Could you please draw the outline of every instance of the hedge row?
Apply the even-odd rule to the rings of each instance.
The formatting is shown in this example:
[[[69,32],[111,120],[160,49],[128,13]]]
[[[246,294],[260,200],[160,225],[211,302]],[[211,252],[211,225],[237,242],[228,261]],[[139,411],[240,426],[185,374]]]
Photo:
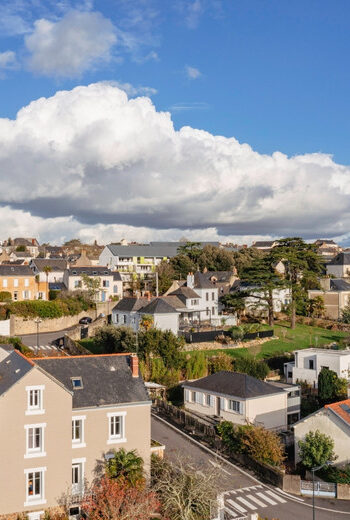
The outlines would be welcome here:
[[[57,299],[52,301],[38,300],[30,300],[14,302],[8,304],[4,306],[7,310],[7,314],[14,314],[23,317],[30,318],[39,317],[44,319],[47,318],[59,318],[65,316],[73,316],[87,310],[91,307],[88,302],[81,299],[68,298],[66,299]]]

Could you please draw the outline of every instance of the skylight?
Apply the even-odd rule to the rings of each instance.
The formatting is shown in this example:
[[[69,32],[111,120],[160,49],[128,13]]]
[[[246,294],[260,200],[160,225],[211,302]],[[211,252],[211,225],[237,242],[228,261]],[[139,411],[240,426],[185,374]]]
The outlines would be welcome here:
[[[80,377],[74,377],[70,379],[72,379],[72,383],[73,389],[79,389],[83,388],[82,378]]]

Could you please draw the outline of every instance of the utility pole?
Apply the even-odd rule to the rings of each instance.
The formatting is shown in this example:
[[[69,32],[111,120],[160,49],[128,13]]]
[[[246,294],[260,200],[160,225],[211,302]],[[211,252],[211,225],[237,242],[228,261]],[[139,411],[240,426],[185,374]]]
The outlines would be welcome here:
[[[159,295],[159,284],[158,277],[158,273],[156,270],[155,274],[156,280],[156,296],[158,299]]]

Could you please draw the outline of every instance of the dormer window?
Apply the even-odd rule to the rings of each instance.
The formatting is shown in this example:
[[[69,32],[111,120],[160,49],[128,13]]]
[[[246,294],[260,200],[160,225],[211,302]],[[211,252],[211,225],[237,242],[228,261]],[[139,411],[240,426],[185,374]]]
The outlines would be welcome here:
[[[72,272],[73,275],[77,275],[77,272],[76,271],[72,271]]]
[[[73,377],[72,379],[71,377],[73,389],[81,389],[83,388],[83,384],[82,379],[81,377]]]

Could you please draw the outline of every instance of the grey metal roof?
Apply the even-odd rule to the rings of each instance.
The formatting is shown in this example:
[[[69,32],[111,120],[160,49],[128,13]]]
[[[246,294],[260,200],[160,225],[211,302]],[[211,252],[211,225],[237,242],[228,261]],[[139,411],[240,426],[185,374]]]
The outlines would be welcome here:
[[[135,245],[125,246],[110,244],[107,246],[110,250],[113,255],[119,257],[149,257],[168,258],[173,257],[177,255],[178,244],[176,243],[173,245]]]
[[[146,314],[167,314],[176,312],[176,309],[172,306],[166,301],[162,298],[154,298],[149,304],[142,308],[142,312]]]
[[[126,355],[93,355],[89,356],[79,356],[35,359],[37,365],[50,375],[63,384],[66,389],[73,393],[73,409],[80,408],[149,401],[149,397],[141,376],[133,377],[129,366],[130,356]],[[82,388],[73,389],[72,378],[78,378],[82,379]]]
[[[23,356],[14,349],[0,364],[0,396],[7,391],[18,381],[33,368],[33,364]]]
[[[33,272],[29,265],[7,264],[1,264],[0,267],[0,276],[34,276]]]
[[[217,393],[240,398],[252,398],[272,394],[281,393],[285,391],[281,388],[277,388],[270,384],[243,373],[225,371],[221,371],[216,373],[192,382],[187,382],[182,386],[187,387],[193,387],[205,391],[212,391]]]
[[[349,265],[350,263],[350,253],[346,253],[342,252],[343,253],[339,253],[330,263],[329,261],[329,265]]]

